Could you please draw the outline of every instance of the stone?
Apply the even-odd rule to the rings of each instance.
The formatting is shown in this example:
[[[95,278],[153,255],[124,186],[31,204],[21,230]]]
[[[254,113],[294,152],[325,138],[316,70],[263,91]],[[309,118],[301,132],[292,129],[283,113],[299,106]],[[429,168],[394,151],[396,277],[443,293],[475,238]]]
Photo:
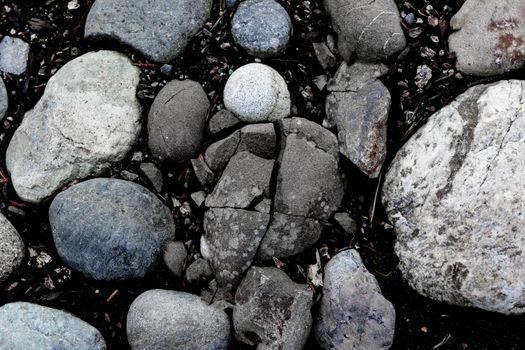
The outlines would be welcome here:
[[[377,0],[373,1],[363,0],[325,0],[324,4],[327,12],[331,18],[333,27],[338,36],[338,49],[345,61],[349,63],[354,55],[360,60],[367,61],[378,61],[386,58],[402,50],[406,45],[406,40],[400,23],[401,19],[396,4],[395,0]]]
[[[0,214],[0,283],[4,281],[13,271],[21,265],[25,255],[25,246],[23,241],[18,232],[15,228],[3,214]]]
[[[29,44],[21,39],[8,36],[4,36],[0,42],[0,70],[6,73],[17,75],[20,75],[26,72],[28,61],[30,48]]]
[[[306,344],[312,324],[311,308],[313,304],[313,294],[306,284],[298,284],[294,282],[281,270],[271,267],[262,268],[253,266],[247,273],[235,294],[235,305],[233,313],[233,323],[236,338],[242,342],[260,349],[302,349]]]
[[[224,170],[233,155],[236,151],[241,139],[240,135],[240,131],[236,131],[226,138],[218,141],[210,145],[206,150],[204,156],[206,163],[213,172],[220,172]]]
[[[271,175],[273,170],[274,160],[269,160],[258,157],[248,152],[244,151],[235,154],[231,159],[214,189],[212,193],[206,200],[206,207],[224,207],[246,209],[256,200],[264,195],[268,197],[269,193]]]
[[[356,92],[371,80],[378,78],[384,75],[388,72],[388,67],[381,63],[358,62],[358,61],[349,66],[346,62],[342,62],[335,75],[328,83],[327,90],[331,92]]]
[[[316,147],[334,157],[334,158],[338,158],[339,154],[338,148],[337,139],[333,133],[313,122],[303,118],[289,118],[291,119],[286,119],[279,122],[279,129],[281,141],[281,153],[286,147],[286,141],[288,136],[295,133],[299,138],[304,139]]]
[[[185,246],[183,242],[179,241],[171,241],[166,244],[163,256],[163,260],[167,268],[178,278],[182,278],[184,268],[188,253]]]
[[[333,218],[335,222],[336,222],[346,235],[350,236],[356,233],[357,233],[357,225],[355,221],[351,217],[348,213],[344,212],[340,212],[335,214]]]
[[[132,350],[148,349],[153,350],[176,349],[197,349],[226,350],[229,346],[231,337],[230,320],[225,312],[207,304],[197,296],[183,292],[157,289],[153,289],[140,294],[132,303],[128,312],[126,324],[127,339]]]
[[[256,255],[259,245],[266,231],[270,217],[268,214],[240,209],[222,208],[212,208],[207,210],[204,216],[204,229],[205,233],[201,238],[201,255],[210,262],[218,283],[220,287],[230,290],[234,289],[241,280],[244,273],[250,267],[253,260]]]
[[[382,195],[385,210],[396,231],[395,251],[400,260],[399,268],[411,286],[421,294],[433,299],[463,306],[469,306],[506,314],[520,314],[525,312],[525,274],[524,235],[525,219],[523,208],[525,197],[522,174],[525,167],[525,81],[510,80],[470,88],[452,103],[431,116],[426,124],[418,130],[398,152],[386,174]]]
[[[324,42],[316,42],[312,44],[315,51],[314,52],[316,56],[319,63],[324,70],[329,70],[335,67],[337,63],[337,59]]]
[[[202,205],[205,201],[207,197],[205,191],[199,191],[195,192],[192,192],[190,196],[196,205],[197,207],[201,207]]]
[[[251,63],[243,66],[234,71],[227,81],[224,90],[224,103],[225,107],[236,115],[240,120],[250,123],[258,122],[273,121],[285,118],[290,114],[291,105],[290,94],[286,83],[282,76],[274,69],[266,65],[259,63]]]
[[[284,52],[292,35],[292,22],[286,10],[277,2],[273,0],[247,0],[240,3],[232,19],[232,27],[231,29],[234,41],[246,51],[249,55],[265,58],[278,56]]]
[[[222,109],[213,115],[210,119],[208,123],[208,134],[215,135],[220,133],[223,131],[228,130],[236,126],[242,122],[231,112],[225,109]]]
[[[191,37],[199,31],[211,13],[212,0],[200,0],[189,2],[181,0],[171,1],[163,0],[159,1],[155,0],[136,1],[132,0],[96,0],[88,14],[85,26],[85,39],[102,40],[108,39],[114,40],[130,46],[139,51],[145,56],[154,61],[161,62],[166,62],[174,60],[182,55]]]
[[[69,313],[63,311],[25,302],[15,302],[6,304],[0,307],[0,333],[1,345],[2,349],[21,350],[49,350],[53,349],[60,350],[70,349],[87,350],[103,350],[107,349],[104,338],[100,332],[92,326]]]
[[[58,254],[66,264],[87,276],[99,280],[120,280],[144,277],[157,263],[167,242],[174,238],[175,228],[171,212],[155,195],[143,187],[134,183],[123,180],[96,178],[74,185],[56,196],[49,209],[49,219],[53,238]]]
[[[139,137],[141,128],[141,107],[136,95],[136,88],[139,81],[140,70],[124,55],[109,51],[99,51],[85,54],[67,63],[49,80],[42,96],[33,109],[26,113],[20,126],[16,131],[8,147],[6,157],[6,165],[11,177],[15,191],[22,200],[34,203],[42,202],[50,197],[63,186],[75,180],[98,175],[108,170],[111,166],[125,158]]]
[[[276,146],[277,140],[274,125],[271,123],[265,123],[263,124],[253,124],[245,126],[240,130],[241,134],[241,140],[237,149],[237,152],[248,151],[257,156],[268,159],[276,158]]]
[[[6,88],[2,78],[0,78],[0,121],[3,119],[8,109],[8,104],[9,106],[8,100],[8,96]]]
[[[158,169],[154,163],[142,163],[139,168],[143,172],[147,179],[153,186],[157,192],[161,192],[162,189],[164,184],[163,179],[162,172]]]
[[[500,1],[488,0],[467,0],[456,14],[451,18],[450,25],[453,31],[449,37],[449,50],[456,53],[457,59],[456,68],[464,74],[482,76],[499,75],[523,67],[525,62],[525,27],[522,22],[525,11],[525,5],[522,1],[504,0]]]
[[[185,275],[185,282],[190,285],[198,285],[210,278],[213,274],[213,271],[209,263],[204,258],[199,258],[192,263],[187,269]]]
[[[254,210],[259,212],[264,213],[270,214],[271,212],[272,200],[268,198],[264,198],[255,206]]]
[[[368,272],[356,250],[351,249],[339,252],[325,265],[323,282],[324,286],[319,310],[314,322],[314,333],[318,343],[322,349],[344,350],[349,349],[389,349],[393,342],[395,327],[395,311],[393,306],[381,293],[379,285],[374,276]]]
[[[164,87],[155,98],[148,115],[148,145],[152,154],[157,160],[162,161],[184,162],[195,156],[201,147],[203,139],[207,114],[210,105],[207,95],[200,84],[191,80],[173,80]]]
[[[192,159],[191,162],[192,168],[195,176],[200,185],[208,192],[212,187],[215,182],[215,176],[204,160],[198,159]]]

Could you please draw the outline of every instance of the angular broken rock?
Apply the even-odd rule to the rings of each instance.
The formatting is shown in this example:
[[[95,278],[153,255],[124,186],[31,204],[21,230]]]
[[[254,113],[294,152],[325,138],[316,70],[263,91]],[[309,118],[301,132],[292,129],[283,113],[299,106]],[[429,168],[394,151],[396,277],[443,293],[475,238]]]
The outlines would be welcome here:
[[[471,88],[453,102],[430,117],[428,121],[398,152],[386,175],[382,198],[388,216],[397,231],[395,250],[400,260],[399,267],[411,286],[420,293],[435,300],[509,314],[525,313],[525,269],[525,242],[523,238],[525,231],[523,172],[525,168],[525,81],[510,80]]]
[[[140,70],[132,65],[131,61],[123,55],[112,51],[99,51],[88,53],[64,65],[48,82],[43,95],[34,108],[26,113],[21,124],[10,141],[6,156],[6,166],[11,175],[14,188],[20,198],[28,202],[39,203],[49,198],[59,189],[73,180],[98,175],[107,170],[114,164],[124,159],[138,138],[141,130],[141,106],[136,97],[136,88],[139,81]]]
[[[384,59],[401,50],[406,46],[406,40],[400,23],[401,19],[396,4],[394,0],[324,0],[325,7],[332,20],[332,24],[338,36],[338,48],[345,61],[349,62],[355,54],[359,60],[370,61],[378,61]]]
[[[237,339],[251,346],[257,345],[257,349],[302,349],[305,345],[309,335],[312,322],[311,308],[313,304],[312,299],[313,295],[308,286],[295,283],[281,270],[271,267],[264,268],[252,267],[248,272],[236,292],[235,297],[235,305],[233,313],[233,320],[235,335]]]
[[[268,159],[276,158],[276,135],[274,125],[271,123],[264,123],[262,124],[253,124],[245,126],[240,130],[241,134],[241,140],[238,147],[237,152],[248,151],[257,156]]]
[[[208,131],[211,135],[215,135],[223,131],[234,127],[242,122],[232,113],[224,108],[216,113],[209,119],[208,126]]]
[[[206,150],[204,156],[206,163],[213,172],[221,172],[227,165],[230,159],[235,153],[239,144],[240,140],[240,131],[236,131],[226,138],[218,141],[209,146]]]

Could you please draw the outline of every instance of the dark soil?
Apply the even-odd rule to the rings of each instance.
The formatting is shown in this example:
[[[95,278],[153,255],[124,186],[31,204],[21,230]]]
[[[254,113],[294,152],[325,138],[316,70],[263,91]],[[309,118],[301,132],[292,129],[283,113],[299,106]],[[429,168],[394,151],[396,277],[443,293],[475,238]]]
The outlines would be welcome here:
[[[235,47],[229,29],[231,10],[221,14],[219,0],[215,3],[212,17],[207,25],[192,41],[183,57],[171,63],[174,68],[171,74],[163,75],[158,64],[150,62],[132,50],[113,43],[90,43],[83,40],[83,25],[92,0],[79,0],[80,8],[72,11],[67,10],[67,0],[21,0],[0,2],[0,34],[20,37],[32,44],[28,72],[20,77],[3,74],[10,97],[10,108],[0,130],[0,186],[0,208],[17,227],[30,251],[24,265],[10,277],[0,292],[0,304],[22,300],[67,310],[93,325],[103,333],[110,349],[126,349],[125,318],[130,304],[139,293],[152,288],[167,288],[192,291],[161,266],[146,279],[122,282],[100,282],[84,278],[64,265],[54,249],[47,218],[48,205],[36,206],[21,202],[12,189],[4,163],[5,151],[14,131],[21,121],[25,112],[32,108],[41,96],[47,81],[63,64],[88,51],[107,48],[125,52],[142,71],[141,83],[137,93],[144,106],[145,116],[155,95],[167,81],[177,78],[189,78],[199,81],[209,95],[214,111],[222,100],[222,90],[230,72],[254,59]],[[393,252],[394,232],[377,197],[378,181],[366,178],[352,165],[346,162],[345,167],[350,182],[343,206],[359,224],[359,231],[350,241],[334,227],[328,224],[318,245],[297,257],[285,260],[283,268],[295,280],[304,283],[306,267],[315,261],[315,251],[320,250],[324,264],[337,250],[350,246],[358,249],[369,269],[377,278],[384,294],[395,306],[397,314],[396,334],[393,349],[525,349],[525,316],[511,317],[438,303],[420,296],[409,287],[396,268],[397,260]],[[389,154],[384,170],[404,141],[434,112],[451,101],[470,86],[494,81],[458,75],[454,68],[454,56],[447,50],[448,22],[461,5],[463,0],[410,0],[397,3],[402,11],[414,14],[424,22],[404,29],[415,37],[407,36],[409,48],[389,62],[390,70],[383,80],[390,90],[394,101],[389,122]],[[332,31],[320,0],[287,0],[279,2],[288,10],[294,24],[294,34],[291,45],[281,58],[262,60],[276,69],[285,77],[291,92],[295,114],[319,122],[323,120],[325,92],[318,90],[312,80],[315,76],[325,73],[316,60],[311,43],[325,39]],[[198,252],[202,214],[189,197],[189,193],[199,189],[187,165],[162,165],[167,190],[159,194],[172,208],[170,197],[178,199],[189,210],[172,209],[177,225],[177,239],[192,243],[192,253]],[[418,89],[415,82],[417,67],[425,64],[432,69],[433,77],[423,89]],[[138,173],[138,162],[129,161],[112,170],[107,176],[120,177],[122,170]],[[521,71],[501,78],[525,78],[525,73]],[[154,190],[148,181],[140,177],[136,181]],[[433,57],[421,57],[429,48],[436,53]],[[149,155],[143,142],[135,149]],[[317,349],[313,338],[306,348]],[[232,349],[244,348],[239,344],[233,344]],[[321,290],[316,290],[317,301]],[[190,254],[189,264],[195,258]]]

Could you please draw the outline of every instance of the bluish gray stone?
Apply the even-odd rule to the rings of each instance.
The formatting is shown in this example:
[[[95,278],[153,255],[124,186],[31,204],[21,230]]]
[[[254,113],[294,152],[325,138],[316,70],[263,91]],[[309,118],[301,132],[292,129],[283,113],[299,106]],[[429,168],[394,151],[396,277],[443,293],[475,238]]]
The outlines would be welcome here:
[[[8,97],[7,92],[3,79],[0,78],[0,120],[2,120],[6,113],[8,108]]]
[[[26,71],[30,47],[29,44],[21,39],[8,36],[5,36],[0,42],[0,71],[7,73],[18,75],[22,74]]]
[[[49,209],[49,217],[53,237],[59,256],[71,267],[89,277],[99,280],[119,280],[142,277],[156,265],[166,243],[174,237],[175,227],[170,210],[154,195],[143,187],[131,182],[115,179],[96,178],[73,186],[56,196]]]
[[[251,56],[266,57],[271,57],[278,56],[286,49],[292,33],[292,22],[287,12],[280,4],[273,0],[246,0],[239,5],[232,20],[232,34],[235,42],[248,52]]]
[[[106,344],[100,332],[92,326],[71,314],[63,311],[25,302],[16,302],[3,305],[0,309],[0,349],[19,350],[106,350]]]
[[[25,254],[25,247],[24,242],[15,228],[3,214],[0,214],[0,283],[4,281],[22,262]]]

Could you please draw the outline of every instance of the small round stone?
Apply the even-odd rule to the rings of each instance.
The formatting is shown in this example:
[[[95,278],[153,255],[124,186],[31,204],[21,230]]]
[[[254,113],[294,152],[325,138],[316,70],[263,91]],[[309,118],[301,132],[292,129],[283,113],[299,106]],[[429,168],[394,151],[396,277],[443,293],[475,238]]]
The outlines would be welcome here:
[[[4,280],[21,264],[24,257],[25,247],[21,237],[20,236],[17,231],[4,215],[0,214],[0,282]]]
[[[251,55],[261,57],[271,57],[278,56],[286,49],[292,33],[292,22],[287,12],[280,4],[273,0],[247,0],[240,4],[232,20],[232,34],[235,42],[248,52]]]
[[[286,117],[290,114],[291,103],[290,96],[286,83],[281,75],[274,69],[266,65],[258,63],[250,63],[239,68],[231,75],[226,84],[224,90],[224,101],[225,107],[234,113],[241,120],[247,122],[257,122],[272,121],[282,119]]]

